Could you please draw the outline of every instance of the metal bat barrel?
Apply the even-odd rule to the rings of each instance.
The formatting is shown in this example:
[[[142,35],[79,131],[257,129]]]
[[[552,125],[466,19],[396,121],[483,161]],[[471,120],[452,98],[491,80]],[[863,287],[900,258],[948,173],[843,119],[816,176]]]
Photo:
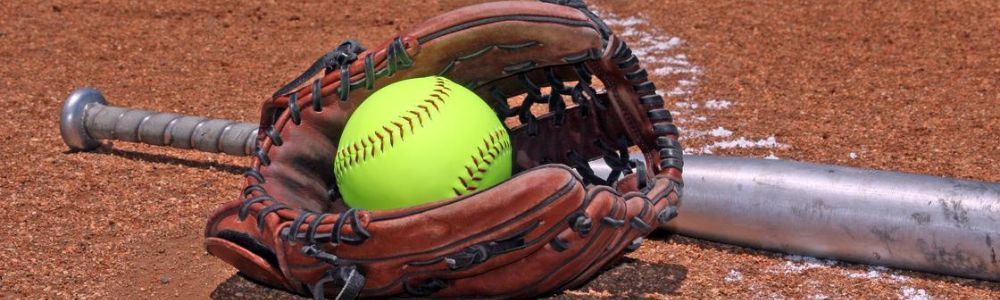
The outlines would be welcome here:
[[[764,160],[727,157],[685,156],[684,193],[678,217],[665,227],[687,236],[768,250],[989,280],[1000,280],[1000,183],[994,183],[778,160]]]
[[[249,155],[255,146],[258,126],[255,124],[167,113],[161,113],[110,106],[100,92],[91,88],[83,88],[75,91],[65,100],[60,119],[60,129],[63,140],[73,150],[85,151],[92,150],[100,146],[99,140],[117,140],[186,149],[194,149],[206,152],[219,152],[234,155]]]

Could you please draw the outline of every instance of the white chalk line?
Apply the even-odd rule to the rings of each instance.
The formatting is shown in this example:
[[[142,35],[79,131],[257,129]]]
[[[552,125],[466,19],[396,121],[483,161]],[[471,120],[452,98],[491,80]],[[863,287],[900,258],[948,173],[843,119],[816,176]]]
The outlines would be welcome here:
[[[728,110],[737,102],[729,99],[697,99],[694,94],[698,87],[703,69],[691,62],[686,54],[681,52],[679,48],[686,43],[683,39],[666,33],[650,25],[647,16],[643,15],[624,17],[594,6],[590,7],[601,16],[630,47],[653,77],[674,82],[671,87],[660,86],[658,93],[669,103],[673,103],[673,107],[669,107],[674,116],[674,123],[682,130],[680,139],[685,146],[685,154],[712,154],[719,150],[743,148],[744,149],[783,149],[789,146],[779,142],[775,136],[756,138],[739,135],[724,127],[711,127],[703,111],[710,110]],[[772,152],[764,158],[779,159]]]
[[[674,116],[674,122],[681,130],[681,140],[691,144],[702,144],[702,146],[685,148],[685,154],[711,154],[718,150],[739,148],[756,149],[782,149],[790,146],[782,143],[773,135],[761,138],[747,138],[721,126],[712,126],[707,124],[708,118],[700,112],[707,110],[727,110],[738,102],[731,99],[697,99],[694,95],[703,72],[702,68],[690,62],[687,55],[680,52],[678,48],[686,43],[683,39],[668,34],[650,25],[647,16],[641,14],[637,16],[623,17],[597,7],[591,6],[619,35],[631,48],[652,76],[674,80],[674,86],[668,87],[666,92],[656,91],[669,103],[673,103],[671,110]],[[835,260],[814,258],[806,256],[789,255],[784,257],[786,263],[768,272],[788,274],[798,274],[810,269],[827,268],[841,264]],[[865,272],[843,271],[845,277],[872,280],[886,280],[897,283],[909,282],[909,277],[897,274],[893,270],[879,266],[869,266]],[[911,300],[923,300],[932,298],[925,290],[906,286],[900,288],[900,298]],[[723,278],[725,282],[737,282],[743,280],[743,274],[735,270],[732,270]],[[818,294],[809,297],[813,299],[828,299],[826,295]],[[765,159],[781,159],[772,152]],[[856,159],[858,154],[850,153],[850,159]]]

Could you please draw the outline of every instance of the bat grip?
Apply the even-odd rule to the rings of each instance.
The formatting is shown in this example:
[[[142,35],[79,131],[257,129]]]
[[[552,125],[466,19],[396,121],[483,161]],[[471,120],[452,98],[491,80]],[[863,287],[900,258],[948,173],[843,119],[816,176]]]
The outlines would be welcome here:
[[[258,128],[257,124],[168,113],[161,113],[113,106],[109,106],[99,91],[89,88],[84,88],[76,91],[69,96],[64,104],[60,122],[61,133],[64,141],[72,150],[85,151],[92,150],[100,146],[99,140],[117,140],[186,149],[195,149],[199,151],[244,156],[249,155],[254,149]]]

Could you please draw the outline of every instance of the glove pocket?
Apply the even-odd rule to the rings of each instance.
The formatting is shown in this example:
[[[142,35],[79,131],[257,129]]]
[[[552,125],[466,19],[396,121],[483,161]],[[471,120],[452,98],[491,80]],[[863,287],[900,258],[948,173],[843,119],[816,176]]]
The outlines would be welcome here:
[[[476,276],[521,260],[544,247],[558,234],[567,227],[566,216],[582,209],[585,190],[578,177],[567,166],[547,165],[524,172],[492,188],[470,195],[406,209],[370,212],[371,217],[366,227],[369,237],[359,244],[328,244],[322,247],[337,258],[340,263],[356,265],[367,279],[362,294],[368,296],[396,295],[402,293],[413,295],[428,295],[450,286],[458,279]],[[315,275],[315,270],[304,270],[303,275]]]

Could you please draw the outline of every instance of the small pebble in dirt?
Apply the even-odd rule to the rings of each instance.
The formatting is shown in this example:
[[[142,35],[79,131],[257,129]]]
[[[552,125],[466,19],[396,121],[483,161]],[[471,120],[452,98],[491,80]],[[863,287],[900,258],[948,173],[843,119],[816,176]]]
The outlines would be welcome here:
[[[170,278],[166,276],[164,276],[160,278],[160,283],[162,284],[166,284],[170,282]]]
[[[856,153],[853,152],[849,153],[849,155],[850,159],[855,160],[853,159],[857,159],[858,155]]]
[[[734,270],[730,270],[730,271],[724,279],[725,282],[733,282],[740,281],[744,278],[741,272]]]

